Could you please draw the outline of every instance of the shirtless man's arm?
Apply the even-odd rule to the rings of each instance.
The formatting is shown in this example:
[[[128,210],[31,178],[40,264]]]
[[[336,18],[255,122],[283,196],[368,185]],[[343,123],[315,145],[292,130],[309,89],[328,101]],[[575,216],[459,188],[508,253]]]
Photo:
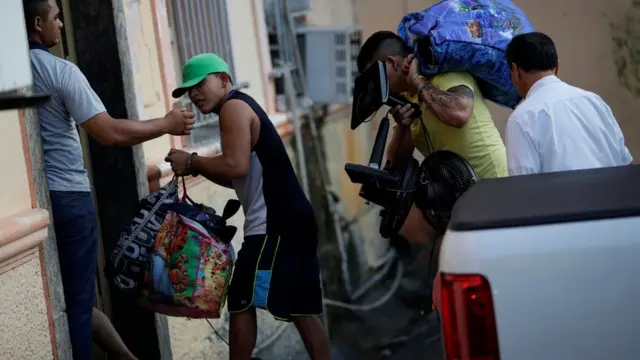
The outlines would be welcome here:
[[[184,176],[194,174],[199,174],[211,181],[226,187],[231,187],[231,180],[245,176],[249,170],[251,157],[252,141],[251,127],[252,121],[257,120],[255,113],[247,104],[239,100],[229,100],[221,110],[220,115],[221,143],[222,153],[211,157],[193,155],[183,150],[171,149],[165,160],[171,163],[174,172],[179,176]],[[191,163],[188,162],[191,157]]]

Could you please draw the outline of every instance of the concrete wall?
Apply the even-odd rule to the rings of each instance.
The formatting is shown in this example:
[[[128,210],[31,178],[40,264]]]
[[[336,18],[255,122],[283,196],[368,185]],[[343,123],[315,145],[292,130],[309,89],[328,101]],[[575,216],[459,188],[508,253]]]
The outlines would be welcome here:
[[[358,219],[350,228],[352,238],[361,256],[361,276],[366,274],[368,266],[379,262],[389,249],[387,240],[381,238],[378,231],[379,225],[379,208],[375,205],[367,205],[359,195],[361,185],[352,183],[344,170],[345,163],[368,164],[378,123],[374,121],[363,124],[354,131],[350,129],[351,107],[346,107],[335,112],[329,117],[323,130],[323,137],[326,154],[327,166],[332,184],[331,188],[340,198],[340,211],[347,220]],[[349,259],[350,262],[356,259]]]
[[[42,246],[47,237],[48,211],[34,209],[37,205],[34,182],[31,172],[31,161],[25,120],[22,112],[14,111],[0,111],[0,153],[5,154],[0,160],[0,166],[3,170],[2,189],[0,193],[0,305],[0,344],[0,359],[15,359],[19,358],[40,359],[51,359],[57,348],[53,323],[53,317],[44,268]]]
[[[162,19],[156,9],[157,1],[125,1],[124,11],[128,42],[128,48],[132,66],[133,81],[136,95],[136,107],[139,118],[144,120],[162,117],[168,112],[171,103],[167,89],[167,82],[172,80],[166,80],[165,56],[159,31],[163,23],[158,22],[157,19]],[[166,135],[143,144],[145,163],[153,163],[162,160],[172,145],[171,137]]]
[[[0,193],[0,218],[18,212],[22,210],[31,208],[31,200],[29,186],[29,176],[27,169],[21,134],[20,119],[17,111],[0,111],[0,132],[3,138],[0,142],[0,153],[5,154],[11,154],[11,156],[2,156],[0,159],[0,166],[3,170],[2,181],[3,189]]]
[[[347,26],[355,24],[354,9],[350,0],[311,0],[312,11],[307,16],[307,21],[310,26]]]
[[[4,305],[0,309],[0,341],[3,345],[0,349],[0,359],[23,359],[44,360],[53,358],[45,298],[39,258],[33,257],[14,269],[0,275],[0,304]]]
[[[612,0],[608,1],[590,0],[544,0],[532,1],[516,0],[515,2],[527,15],[537,29],[550,35],[556,43],[560,59],[560,77],[567,82],[598,94],[610,105],[626,137],[627,144],[633,155],[640,156],[640,124],[637,120],[636,115],[640,109],[640,99],[637,51],[640,46],[640,6],[631,0]],[[379,0],[354,0],[356,19],[363,28],[365,37],[378,30],[395,30],[401,18],[406,12],[420,10],[437,2],[433,0],[426,1],[410,0],[399,1]],[[491,110],[497,125],[502,133],[510,111],[491,104]]]
[[[263,56],[261,42],[266,39],[259,33],[263,31],[264,25],[256,20],[255,11],[259,10],[255,0],[233,0],[227,2],[227,6],[234,65],[237,79],[235,79],[236,83],[240,83],[245,81],[249,82],[249,88],[242,90],[255,98],[260,105],[265,107],[266,103],[267,90],[265,86],[268,81],[268,74],[265,73],[263,67]]]

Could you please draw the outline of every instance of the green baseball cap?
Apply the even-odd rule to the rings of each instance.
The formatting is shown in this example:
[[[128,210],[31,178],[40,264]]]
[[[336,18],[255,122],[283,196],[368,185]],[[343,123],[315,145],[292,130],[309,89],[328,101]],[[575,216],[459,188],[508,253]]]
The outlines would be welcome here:
[[[217,55],[212,53],[203,53],[195,56],[188,60],[184,66],[183,71],[183,83],[171,93],[174,98],[178,98],[185,94],[190,88],[196,85],[206,78],[209,74],[218,73],[225,73],[231,76],[228,64],[221,58]]]

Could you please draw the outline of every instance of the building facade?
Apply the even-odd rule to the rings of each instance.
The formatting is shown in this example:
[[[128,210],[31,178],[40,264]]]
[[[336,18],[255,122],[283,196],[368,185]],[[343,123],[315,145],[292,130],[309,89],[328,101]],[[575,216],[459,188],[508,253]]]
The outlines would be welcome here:
[[[292,116],[279,102],[270,43],[268,0],[153,0],[143,1],[103,0],[61,0],[66,40],[54,53],[78,64],[102,97],[109,111],[144,120],[163,116],[174,104],[169,92],[181,81],[180,67],[194,53],[213,51],[225,57],[232,67],[235,83],[252,96],[265,108],[278,128],[295,161]],[[0,322],[1,359],[71,359],[55,243],[47,210],[48,200],[42,165],[37,120],[32,110],[0,111],[0,151],[8,156],[0,156],[0,165],[4,171],[0,196]],[[625,134],[628,146],[634,155],[640,151],[640,125],[633,116],[640,111],[637,49],[640,37],[640,7],[627,0],[613,0],[606,3],[590,0],[587,5],[576,0],[526,2],[517,0],[536,28],[551,35],[557,44],[560,55],[560,76],[570,83],[598,93],[609,103]],[[375,131],[375,121],[353,132],[349,128],[350,109],[348,105],[329,106],[323,130],[327,163],[333,191],[342,199],[341,209],[347,218],[358,217],[368,209],[342,169],[346,162],[363,163],[367,162]],[[403,14],[435,3],[413,0],[313,0],[301,18],[305,26],[328,27],[361,26],[363,39],[377,30],[394,30]],[[228,318],[208,322],[156,316],[152,327],[161,358],[185,360],[227,358]],[[190,137],[165,136],[136,147],[130,156],[135,172],[131,177],[138,197],[165,184],[171,177],[171,170],[162,160],[171,147],[198,151],[202,156],[220,151],[216,119],[199,115],[197,128]],[[259,319],[258,347],[265,358],[288,358],[304,351],[294,327],[280,324],[263,313]],[[94,183],[101,219],[113,218],[106,201],[110,195],[101,181],[118,170],[108,170],[102,161],[122,162],[95,145],[83,134],[86,163]],[[232,191],[199,179],[190,179],[186,186],[191,198],[219,209],[234,195]],[[370,261],[374,263],[387,249],[389,244],[379,238],[374,213],[360,222],[357,230]],[[87,53],[100,54],[87,44],[97,40],[113,41],[117,69],[109,68],[106,61],[92,68]],[[115,318],[118,304],[101,275],[96,281],[99,295],[96,305]],[[116,71],[120,78],[114,88],[121,93],[121,99],[114,99],[100,82],[99,71]],[[493,105],[491,109],[499,129],[503,131],[508,111]],[[103,242],[108,242],[119,229],[106,227],[107,220],[101,221]],[[231,221],[242,230],[243,217],[240,212]],[[0,14],[9,14],[7,2],[2,1]],[[241,247],[242,235],[240,230],[233,244]],[[20,11],[11,7],[11,15],[21,17]],[[99,261],[103,268],[105,255],[104,250]]]
[[[144,120],[163,116],[175,104],[169,92],[181,81],[181,65],[192,55],[202,52],[217,52],[230,63],[236,84],[253,97],[266,109],[293,155],[291,109],[276,107],[277,97],[266,20],[268,13],[262,0],[216,0],[198,1],[152,0],[148,1],[94,0],[89,1],[61,0],[60,5],[65,25],[62,44],[51,52],[76,63],[85,74],[113,116],[121,116],[113,104],[124,105],[126,117]],[[37,359],[71,359],[54,235],[50,228],[47,191],[42,165],[37,118],[33,109],[0,111],[1,149],[12,156],[0,161],[6,172],[0,207],[0,283],[3,293],[0,312],[0,339],[4,339],[0,359],[22,358]],[[163,159],[170,148],[190,149],[204,155],[212,155],[220,151],[216,118],[198,115],[197,127],[189,137],[164,136],[135,148],[132,155],[137,181],[138,197],[165,184],[173,175]],[[190,320],[156,316],[157,345],[162,358],[187,359],[227,358],[228,319],[224,317],[216,321]],[[89,54],[97,51],[88,43],[115,36],[122,80],[118,80],[123,99],[119,102],[105,96],[105,86],[99,83],[99,69],[91,68]],[[265,314],[259,319],[259,346],[263,354],[282,358],[304,351],[294,327],[285,327]],[[100,218],[113,217],[105,207],[105,186],[100,184],[105,174],[100,159],[110,158],[81,129],[85,160],[93,184]],[[228,199],[236,197],[233,192],[199,179],[189,179],[187,187],[190,197],[220,210]],[[310,25],[354,25],[351,17],[332,23],[330,5],[314,1],[312,10],[304,11]],[[97,280],[98,294],[96,305],[115,319],[118,305],[101,271]],[[236,248],[241,245],[243,216],[241,212],[231,220],[240,230],[234,241]],[[346,123],[349,112],[340,107],[331,107],[330,114]],[[105,220],[101,219],[103,245],[114,230],[105,228]],[[91,14],[94,22],[108,24],[106,32],[85,19]],[[11,7],[11,16],[22,18],[21,8]],[[100,251],[100,269],[105,265],[105,251]],[[113,70],[104,65],[103,72]],[[187,107],[189,101],[180,99]],[[97,359],[103,355],[96,351]]]
[[[555,41],[559,56],[559,76],[568,83],[596,93],[604,99],[612,109],[625,135],[628,147],[633,155],[640,156],[640,125],[635,116],[640,109],[637,71],[639,64],[635,54],[640,44],[638,20],[640,16],[640,5],[633,1],[623,0],[613,0],[606,3],[594,0],[563,0],[559,1],[545,0],[533,1],[513,0],[524,11],[537,31],[547,33]],[[438,1],[406,0],[397,1],[379,0],[354,0],[353,4],[356,21],[361,26],[364,38],[379,30],[387,30],[396,31],[399,22],[403,15],[411,11],[418,11],[436,3]],[[490,109],[502,135],[510,111],[490,103]]]

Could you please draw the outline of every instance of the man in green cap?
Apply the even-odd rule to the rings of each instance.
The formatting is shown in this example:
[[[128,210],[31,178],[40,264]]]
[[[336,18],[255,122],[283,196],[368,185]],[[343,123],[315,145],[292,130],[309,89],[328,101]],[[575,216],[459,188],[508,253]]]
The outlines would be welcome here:
[[[256,308],[266,309],[278,320],[294,322],[312,360],[329,360],[328,338],[319,316],[323,310],[319,264],[317,254],[317,226],[314,212],[299,183],[281,138],[266,113],[250,95],[234,90],[228,64],[215,54],[202,54],[194,57],[185,64],[183,72],[184,83],[173,92],[175,99],[186,93],[201,113],[215,113],[219,115],[222,154],[211,157],[205,157],[172,148],[166,159],[177,175],[201,175],[218,184],[234,189],[242,205],[245,216],[244,241],[235,264],[233,276],[228,292],[228,309],[231,314],[230,331],[230,359],[235,360],[249,360],[255,347],[257,334]]]

